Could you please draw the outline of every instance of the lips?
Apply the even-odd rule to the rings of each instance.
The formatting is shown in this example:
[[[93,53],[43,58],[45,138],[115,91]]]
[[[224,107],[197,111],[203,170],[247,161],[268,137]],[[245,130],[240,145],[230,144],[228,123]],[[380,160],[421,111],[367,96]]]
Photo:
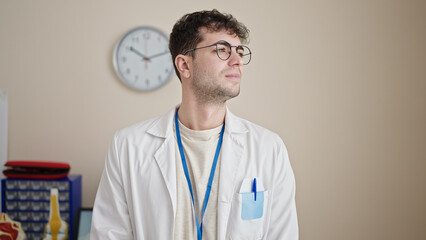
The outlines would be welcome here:
[[[226,74],[225,77],[229,78],[240,79],[241,77],[242,76],[238,73],[233,73],[229,74]]]

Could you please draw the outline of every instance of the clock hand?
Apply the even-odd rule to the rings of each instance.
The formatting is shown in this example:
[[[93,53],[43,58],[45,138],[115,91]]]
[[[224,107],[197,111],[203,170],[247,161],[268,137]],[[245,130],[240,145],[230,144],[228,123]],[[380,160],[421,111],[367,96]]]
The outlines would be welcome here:
[[[147,41],[144,41],[144,51],[147,55],[148,54],[147,43]],[[149,69],[148,68],[148,61],[145,61],[144,67],[145,65],[145,70]],[[149,59],[148,57],[147,59]]]
[[[142,60],[145,61],[150,61],[150,58],[149,58],[145,56],[141,53],[131,46],[130,49],[131,51],[135,53],[141,57],[142,57]]]
[[[166,52],[159,53],[148,57],[148,59],[150,59],[164,55],[169,53],[169,51],[164,51]]]

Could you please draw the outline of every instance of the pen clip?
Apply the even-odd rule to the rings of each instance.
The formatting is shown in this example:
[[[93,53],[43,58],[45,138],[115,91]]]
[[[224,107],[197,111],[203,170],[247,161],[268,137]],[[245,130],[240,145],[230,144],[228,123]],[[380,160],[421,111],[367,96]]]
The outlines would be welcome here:
[[[254,201],[256,201],[257,195],[257,187],[256,178],[254,178],[252,186],[252,191],[254,194]]]

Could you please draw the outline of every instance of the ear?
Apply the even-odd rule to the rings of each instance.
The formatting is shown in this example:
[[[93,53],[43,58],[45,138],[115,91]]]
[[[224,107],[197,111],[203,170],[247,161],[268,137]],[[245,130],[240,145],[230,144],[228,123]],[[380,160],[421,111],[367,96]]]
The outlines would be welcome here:
[[[180,74],[181,79],[186,79],[190,77],[191,75],[190,68],[190,64],[191,58],[187,56],[180,54],[175,58],[175,64]]]

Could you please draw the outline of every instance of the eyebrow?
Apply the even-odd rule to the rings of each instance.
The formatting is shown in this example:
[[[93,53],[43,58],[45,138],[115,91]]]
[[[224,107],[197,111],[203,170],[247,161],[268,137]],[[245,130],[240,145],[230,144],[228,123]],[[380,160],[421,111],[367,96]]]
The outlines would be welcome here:
[[[215,44],[222,43],[229,44],[231,46],[235,47],[244,46],[241,44],[237,45],[233,45],[230,43],[224,40],[220,40],[218,41],[212,44]]]

